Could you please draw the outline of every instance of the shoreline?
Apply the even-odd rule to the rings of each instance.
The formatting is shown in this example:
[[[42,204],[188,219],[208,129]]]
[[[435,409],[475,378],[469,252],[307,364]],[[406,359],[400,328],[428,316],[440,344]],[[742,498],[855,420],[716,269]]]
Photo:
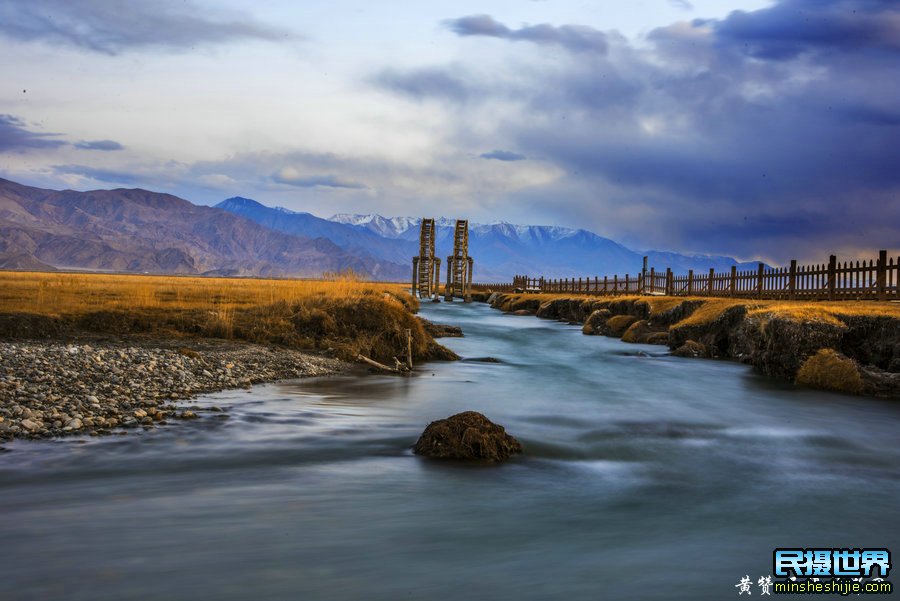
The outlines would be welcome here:
[[[195,419],[199,409],[180,402],[205,394],[283,380],[345,373],[355,365],[318,353],[270,345],[206,338],[105,337],[73,339],[69,341],[21,339],[0,341],[0,443],[16,439],[40,440],[75,435],[99,436],[126,433],[128,429],[139,427],[150,429],[168,424],[170,420]],[[214,407],[204,411],[224,413]]]
[[[478,292],[472,298],[509,314],[529,315],[581,325],[584,335],[604,335],[632,343],[664,345],[680,357],[732,359],[749,364],[764,374],[808,387],[879,398],[900,399],[900,306],[871,304],[855,305],[850,301],[839,303],[798,303],[728,299],[665,297],[600,297]]]

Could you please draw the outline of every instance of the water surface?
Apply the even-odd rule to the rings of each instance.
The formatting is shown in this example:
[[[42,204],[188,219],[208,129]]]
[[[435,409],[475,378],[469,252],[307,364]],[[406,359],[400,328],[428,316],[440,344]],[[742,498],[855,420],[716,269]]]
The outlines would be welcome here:
[[[900,404],[805,390],[761,377],[738,363],[668,357],[663,348],[582,335],[579,327],[498,313],[481,304],[424,304],[423,314],[434,321],[462,325],[467,337],[442,341],[467,359],[494,357],[503,363],[468,361],[424,365],[408,378],[362,373],[256,387],[202,397],[197,404],[225,407],[229,417],[205,413],[203,419],[121,437],[7,444],[0,454],[0,600],[229,600],[562,599],[723,599],[735,595],[738,579],[770,574],[772,549],[781,546],[887,547],[900,551],[900,448]],[[524,444],[526,455],[500,467],[475,467],[424,460],[409,449],[428,422],[471,408],[502,424]]]

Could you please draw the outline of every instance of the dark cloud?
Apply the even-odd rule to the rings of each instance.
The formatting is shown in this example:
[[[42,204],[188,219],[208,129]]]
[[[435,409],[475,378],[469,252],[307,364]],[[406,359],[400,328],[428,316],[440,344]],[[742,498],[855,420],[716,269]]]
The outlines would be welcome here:
[[[558,45],[574,52],[590,52],[605,54],[609,48],[606,34],[588,26],[571,25],[553,26],[548,24],[526,25],[518,29],[512,29],[494,19],[489,15],[482,14],[463,17],[446,21],[446,26],[460,36],[483,36],[499,38],[514,41],[527,41],[544,45]]]
[[[53,148],[65,145],[64,141],[57,139],[60,134],[36,132],[30,130],[24,121],[12,115],[0,114],[0,152],[15,151],[30,149]]]
[[[22,41],[42,41],[112,55],[135,49],[156,48],[183,50],[206,44],[225,43],[241,40],[274,40],[283,38],[286,34],[283,30],[256,22],[243,14],[227,14],[218,18],[209,16],[206,11],[188,1],[161,0],[156,2],[129,2],[122,0],[30,0],[26,2],[15,0],[0,0],[0,34]]]
[[[124,146],[117,142],[112,140],[97,140],[93,141],[81,141],[74,144],[76,148],[87,150],[114,151],[123,150]]]
[[[483,159],[491,159],[510,162],[525,160],[527,156],[506,150],[493,150],[493,151],[480,154],[479,157]]]
[[[302,188],[324,187],[329,188],[358,189],[365,189],[365,185],[354,181],[346,180],[335,175],[302,175],[292,168],[284,168],[273,174],[272,179],[276,182]]]
[[[720,42],[729,43],[754,57],[777,60],[789,60],[805,52],[837,51],[844,52],[865,49],[878,49],[892,53],[900,53],[900,6],[896,1],[884,0],[783,0],[771,7],[751,12],[735,11],[723,20],[712,23]]]
[[[472,83],[463,76],[457,75],[449,68],[424,68],[410,71],[401,71],[390,69],[382,71],[374,79],[376,85],[419,100],[430,98],[437,98],[462,103],[468,99]]]
[[[608,35],[613,52],[586,60],[576,53],[549,61],[506,59],[495,79],[484,79],[485,62],[429,68],[433,80],[448,74],[466,86],[466,120],[460,120],[458,138],[472,136],[470,123],[481,123],[479,136],[505,140],[525,155],[538,156],[567,175],[554,182],[516,193],[507,200],[522,210],[580,223],[641,248],[669,247],[698,252],[765,257],[775,261],[807,257],[814,259],[843,249],[900,248],[896,225],[900,222],[900,78],[900,53],[894,50],[900,42],[900,3],[874,0],[781,0],[770,7],[717,20],[683,22],[653,31],[644,47]],[[467,18],[453,22],[468,35],[510,36],[508,28],[490,18]]]

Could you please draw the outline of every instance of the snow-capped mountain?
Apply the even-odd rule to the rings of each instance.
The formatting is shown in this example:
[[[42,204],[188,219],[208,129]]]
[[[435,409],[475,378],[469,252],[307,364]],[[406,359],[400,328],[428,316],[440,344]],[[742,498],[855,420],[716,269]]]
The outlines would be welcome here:
[[[638,252],[587,230],[545,225],[523,225],[499,221],[485,224],[469,223],[469,252],[476,260],[476,279],[480,281],[493,280],[507,280],[516,274],[543,275],[547,277],[569,277],[637,273],[642,267],[643,256],[647,255],[650,265],[662,269],[670,267],[678,273],[714,268],[718,271],[726,271],[733,265],[743,268],[756,267],[756,263],[740,263],[729,257],[699,255],[689,256],[671,252],[652,251]],[[357,229],[400,240],[417,243],[421,218],[405,217],[388,218],[375,214],[361,215],[339,214],[329,220],[349,225]],[[436,250],[438,256],[444,257],[451,254],[455,219],[441,217],[434,219],[437,227]]]
[[[386,218],[376,214],[361,215],[355,214],[337,214],[327,219],[337,223],[359,227],[373,232],[381,236],[389,238],[401,238],[402,234],[408,231],[412,228],[418,228],[422,218],[400,217]]]

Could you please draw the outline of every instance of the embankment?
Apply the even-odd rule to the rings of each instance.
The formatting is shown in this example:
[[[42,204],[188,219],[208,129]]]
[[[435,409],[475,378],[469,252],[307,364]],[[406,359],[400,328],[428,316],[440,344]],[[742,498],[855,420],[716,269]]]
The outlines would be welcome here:
[[[660,297],[619,297],[611,298],[497,293],[480,299],[503,311],[581,324],[585,335],[603,335],[621,338],[625,342],[667,345],[677,355],[688,357],[728,358],[751,364],[765,374],[813,387],[890,398],[900,398],[900,306],[895,303],[857,302],[827,303]]]
[[[434,340],[435,335],[453,335],[452,329],[425,323],[414,315],[418,303],[410,297],[388,292],[365,292],[347,295],[312,294],[298,300],[211,310],[207,308],[142,306],[62,313],[38,312],[0,312],[0,440],[16,438],[44,438],[73,434],[106,434],[137,426],[152,428],[174,418],[194,418],[198,414],[174,402],[200,394],[277,380],[329,374],[347,369],[359,354],[392,365],[394,356],[405,360],[409,343],[414,361],[459,358]]]

